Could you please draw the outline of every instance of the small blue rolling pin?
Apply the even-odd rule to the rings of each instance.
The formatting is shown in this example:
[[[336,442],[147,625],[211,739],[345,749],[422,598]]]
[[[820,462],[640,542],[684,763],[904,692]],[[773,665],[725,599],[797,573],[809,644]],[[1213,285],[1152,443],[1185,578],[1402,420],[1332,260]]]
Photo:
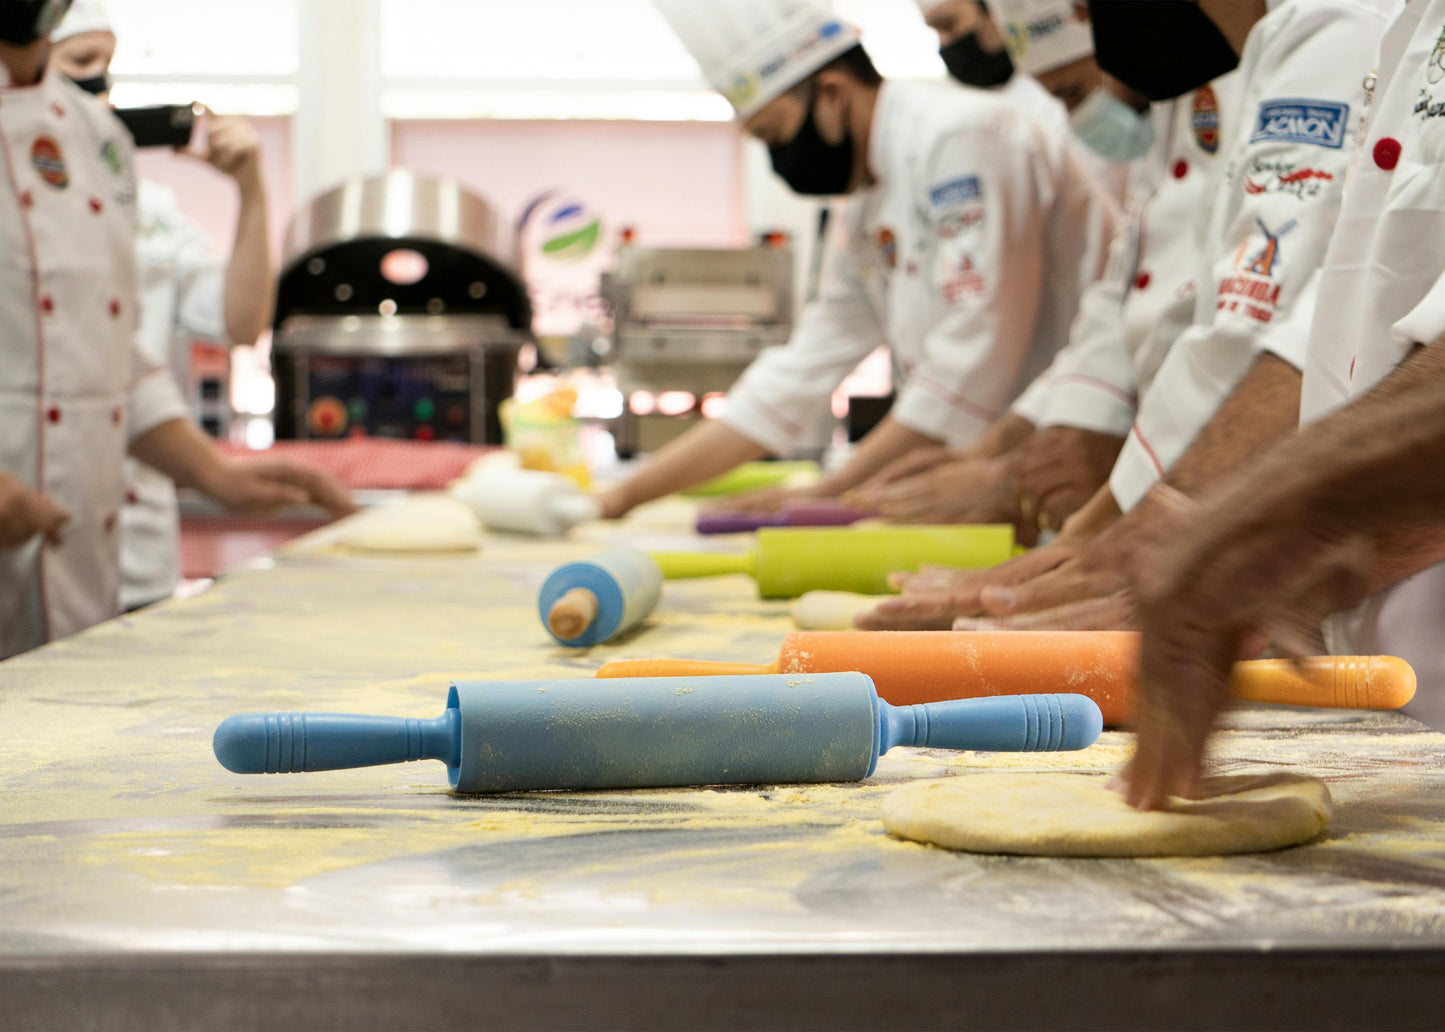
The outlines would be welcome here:
[[[704,785],[858,781],[872,774],[879,754],[898,746],[990,751],[1055,751],[1088,748],[1102,731],[1102,715],[1093,700],[1076,694],[1002,696],[893,707],[878,698],[871,678],[859,673],[823,674],[453,683],[445,712],[433,720],[319,713],[239,714],[226,719],[214,733],[216,759],[235,773],[281,773],[342,769],[428,759],[444,761],[456,792],[483,793],[552,789],[608,789]]]
[[[624,633],[646,619],[659,600],[663,577],[658,564],[646,553],[630,548],[613,548],[584,560],[564,564],[549,575],[539,591],[538,608],[543,624],[558,643],[572,647],[588,647],[605,642]]]

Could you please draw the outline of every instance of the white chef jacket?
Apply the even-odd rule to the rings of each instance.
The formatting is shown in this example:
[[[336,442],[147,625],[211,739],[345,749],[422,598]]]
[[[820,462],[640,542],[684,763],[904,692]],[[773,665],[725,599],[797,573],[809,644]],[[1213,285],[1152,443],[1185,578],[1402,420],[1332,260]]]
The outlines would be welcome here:
[[[204,230],[181,212],[174,190],[157,183],[139,182],[136,246],[141,303],[137,342],[149,358],[168,367],[179,385],[189,383],[191,376],[191,342],[229,343],[224,324],[224,283],[226,260],[214,254]],[[126,460],[126,502],[121,511],[121,604],[126,610],[170,597],[180,579],[179,520],[175,487],[168,477],[136,460]]]
[[[1060,136],[1074,152],[1084,170],[1093,175],[1107,194],[1122,206],[1125,201],[1131,163],[1122,164],[1110,161],[1088,147],[1073,132],[1068,108],[1031,75],[1016,71],[1006,83],[998,89],[998,95],[1048,130]]]
[[[880,88],[869,146],[869,166],[878,181],[852,197],[845,213],[845,243],[828,247],[818,298],[803,309],[788,344],[762,352],[731,391],[724,419],[729,426],[774,453],[785,453],[804,430],[799,413],[815,413],[852,368],[881,344],[889,345],[897,394],[891,415],[910,429],[957,447],[973,442],[1063,347],[1081,289],[1101,273],[1115,220],[1113,205],[1058,138],[1044,131],[993,94],[945,83],[889,81]],[[1070,297],[1068,305],[1051,306],[1046,297]]]
[[[1161,364],[1111,475],[1110,487],[1121,509],[1130,510],[1178,459],[1259,357],[1267,351],[1302,369],[1325,247],[1337,217],[1346,170],[1361,123],[1361,84],[1374,65],[1377,46],[1401,0],[1271,0],[1268,13],[1250,32],[1241,57],[1238,106],[1223,117],[1223,180],[1206,230],[1193,325],[1178,337]]]
[[[1389,30],[1381,46],[1373,101],[1340,216],[1325,261],[1304,376],[1301,420],[1316,420],[1370,389],[1391,372],[1416,344],[1431,345],[1445,330],[1445,0],[1412,0]],[[1406,713],[1445,730],[1445,565],[1432,567],[1326,623],[1326,637],[1332,651],[1341,654],[1384,654],[1401,656],[1414,665],[1420,686]]]
[[[1047,374],[1048,398],[1039,426],[1067,426],[1124,437],[1134,422],[1138,397],[1143,396],[1174,340],[1192,323],[1203,229],[1219,179],[1216,169],[1221,140],[1220,111],[1234,108],[1238,73],[1231,73],[1178,99],[1151,105],[1155,144],[1132,168],[1126,216],[1111,246],[1109,266],[1104,276],[1085,291],[1068,347],[1057,357]]]
[[[118,514],[123,498],[123,462],[128,441],[185,412],[177,390],[167,371],[142,357],[134,342],[137,308],[134,245],[135,180],[129,134],[112,114],[52,69],[36,86],[14,87],[0,64],[0,147],[5,155],[0,185],[0,250],[6,270],[0,277],[0,469],[44,493],[72,514],[56,547],[37,537],[0,553],[0,656],[8,656],[105,620],[118,612]]]

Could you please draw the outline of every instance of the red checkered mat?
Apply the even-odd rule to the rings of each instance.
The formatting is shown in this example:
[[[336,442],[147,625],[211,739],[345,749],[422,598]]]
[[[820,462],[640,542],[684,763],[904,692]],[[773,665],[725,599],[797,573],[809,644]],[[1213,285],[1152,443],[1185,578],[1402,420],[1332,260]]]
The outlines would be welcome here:
[[[374,489],[440,490],[462,475],[471,462],[495,448],[451,442],[425,442],[371,438],[349,438],[337,441],[279,441],[262,452],[221,442],[220,447],[227,456],[240,459],[265,456],[288,459],[325,470],[353,490]]]

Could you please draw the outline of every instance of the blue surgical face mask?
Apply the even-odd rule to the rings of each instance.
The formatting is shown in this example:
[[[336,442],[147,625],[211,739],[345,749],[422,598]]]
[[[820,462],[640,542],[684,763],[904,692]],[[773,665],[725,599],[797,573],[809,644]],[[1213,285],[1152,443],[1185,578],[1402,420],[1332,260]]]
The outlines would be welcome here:
[[[1092,151],[1112,163],[1126,164],[1146,154],[1152,145],[1154,137],[1153,123],[1148,111],[1139,112],[1104,88],[1096,88],[1070,115],[1072,132]]]

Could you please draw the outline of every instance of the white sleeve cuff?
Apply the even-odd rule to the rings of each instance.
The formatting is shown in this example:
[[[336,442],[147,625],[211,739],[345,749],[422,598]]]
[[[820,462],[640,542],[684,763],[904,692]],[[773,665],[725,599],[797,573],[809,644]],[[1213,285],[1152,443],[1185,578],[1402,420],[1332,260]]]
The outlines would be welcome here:
[[[1046,375],[1041,375],[1031,382],[1010,407],[1010,411],[1037,426],[1041,424],[1050,405],[1051,389]]]
[[[906,427],[955,448],[973,444],[998,415],[951,393],[933,381],[916,375],[900,393],[891,412],[893,418]]]
[[[1155,484],[1162,480],[1163,474],[1156,458],[1137,433],[1129,432],[1125,444],[1118,457],[1111,473],[1109,481],[1110,490],[1122,512],[1128,512],[1138,504]]]
[[[1133,396],[1111,384],[1089,377],[1067,374],[1050,381],[1048,404],[1042,419],[1038,421],[1040,426],[1065,426],[1122,437],[1128,435],[1136,414],[1135,400]]]
[[[172,376],[166,369],[153,369],[145,373],[133,384],[129,396],[127,410],[127,438],[131,443],[161,424],[177,418],[189,418],[189,410]]]

